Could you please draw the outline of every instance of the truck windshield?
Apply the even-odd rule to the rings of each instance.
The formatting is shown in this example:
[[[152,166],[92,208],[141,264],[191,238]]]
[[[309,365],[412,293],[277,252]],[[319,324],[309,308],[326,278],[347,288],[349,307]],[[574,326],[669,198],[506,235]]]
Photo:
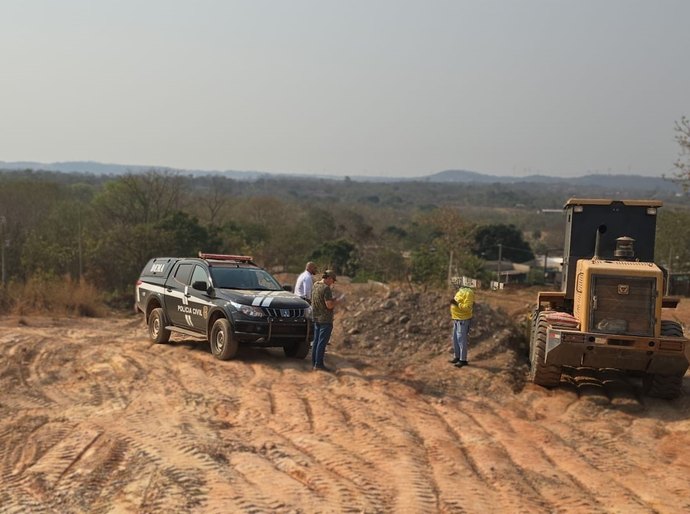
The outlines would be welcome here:
[[[283,290],[280,285],[267,271],[260,269],[248,268],[212,267],[210,270],[214,286],[223,289],[258,290],[265,290],[272,291]]]

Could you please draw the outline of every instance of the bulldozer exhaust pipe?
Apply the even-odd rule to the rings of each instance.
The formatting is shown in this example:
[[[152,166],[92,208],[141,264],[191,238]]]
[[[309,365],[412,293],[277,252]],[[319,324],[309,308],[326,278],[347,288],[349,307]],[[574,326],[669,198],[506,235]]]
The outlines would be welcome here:
[[[597,230],[595,238],[595,242],[594,253],[593,259],[599,259],[600,244],[601,234],[602,234],[606,232],[606,226],[604,225],[600,225]]]

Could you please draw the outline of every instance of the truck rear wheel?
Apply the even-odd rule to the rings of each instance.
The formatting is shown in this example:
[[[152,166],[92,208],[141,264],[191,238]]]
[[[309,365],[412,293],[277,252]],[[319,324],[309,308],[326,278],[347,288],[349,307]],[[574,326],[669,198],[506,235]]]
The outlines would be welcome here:
[[[157,344],[167,343],[171,337],[171,332],[165,328],[166,323],[165,322],[164,312],[162,308],[154,308],[150,314],[148,320],[148,330],[150,339]]]
[[[308,355],[310,348],[310,342],[305,340],[289,343],[283,347],[284,352],[287,357],[299,359],[304,359]]]
[[[678,397],[681,393],[683,377],[686,372],[672,374],[659,374],[647,373],[643,378],[643,386],[644,392],[650,396],[659,398],[672,399]],[[675,321],[669,320],[661,320],[661,336],[683,337],[683,329],[681,324]]]
[[[220,318],[213,324],[209,340],[212,353],[215,357],[221,360],[230,360],[236,355],[238,348],[238,342],[234,337],[228,320],[224,318]]]
[[[545,363],[546,345],[546,333],[548,324],[544,317],[551,311],[541,311],[536,318],[536,323],[531,331],[530,348],[530,365],[529,380],[536,384],[545,387],[555,387],[559,385],[561,374],[561,367],[556,365],[548,365]]]

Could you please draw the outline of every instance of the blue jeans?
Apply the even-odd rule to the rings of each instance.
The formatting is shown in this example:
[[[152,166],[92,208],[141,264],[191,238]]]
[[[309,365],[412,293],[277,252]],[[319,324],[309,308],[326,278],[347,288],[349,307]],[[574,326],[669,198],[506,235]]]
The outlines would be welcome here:
[[[460,360],[465,361],[467,360],[468,340],[468,335],[471,323],[471,319],[465,320],[453,320],[453,344],[454,356]]]
[[[327,345],[330,339],[333,328],[333,323],[318,323],[316,322],[313,324],[314,328],[314,341],[312,349],[312,365],[319,367],[324,366],[324,358]]]

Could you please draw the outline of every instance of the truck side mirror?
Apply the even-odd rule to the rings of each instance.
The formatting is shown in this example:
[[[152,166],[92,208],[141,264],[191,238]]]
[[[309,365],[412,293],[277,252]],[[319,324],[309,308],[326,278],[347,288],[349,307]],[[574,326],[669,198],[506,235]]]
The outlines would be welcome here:
[[[283,286],[283,290],[290,292],[293,292],[293,288],[292,286],[288,284],[284,284]]]
[[[197,281],[192,284],[192,288],[199,291],[208,292],[209,288],[209,286],[207,282],[203,281]]]

